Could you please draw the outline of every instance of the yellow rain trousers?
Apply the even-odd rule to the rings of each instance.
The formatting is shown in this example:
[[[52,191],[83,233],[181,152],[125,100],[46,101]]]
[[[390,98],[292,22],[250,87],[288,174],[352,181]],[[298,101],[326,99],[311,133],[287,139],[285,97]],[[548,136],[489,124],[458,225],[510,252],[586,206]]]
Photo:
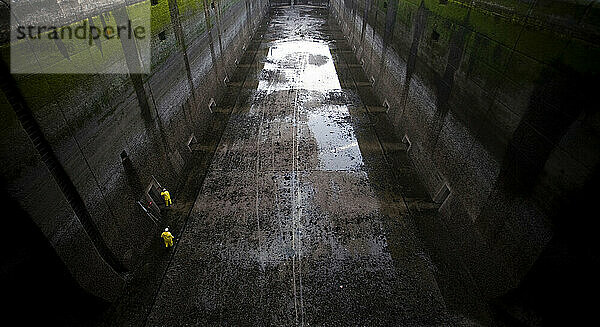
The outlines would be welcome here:
[[[173,245],[173,236],[170,232],[166,231],[162,233],[161,236],[164,240],[165,244],[165,247],[172,247]]]
[[[162,195],[165,201],[165,205],[167,206],[172,205],[172,200],[171,202],[170,194],[169,192],[165,190],[166,191],[161,192],[161,197]]]

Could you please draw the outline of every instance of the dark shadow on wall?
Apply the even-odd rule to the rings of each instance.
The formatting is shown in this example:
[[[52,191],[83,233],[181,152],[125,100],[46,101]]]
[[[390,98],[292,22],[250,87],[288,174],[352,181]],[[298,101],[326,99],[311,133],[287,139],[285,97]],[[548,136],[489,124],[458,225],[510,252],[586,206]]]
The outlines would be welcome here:
[[[507,146],[502,165],[491,196],[477,221],[483,233],[491,240],[496,239],[506,223],[507,213],[504,207],[507,203],[513,203],[515,199],[526,199],[538,204],[539,208],[560,208],[563,203],[547,203],[548,199],[538,198],[534,191],[544,173],[544,167],[552,152],[565,134],[582,113],[589,115],[597,106],[596,99],[592,96],[600,82],[598,76],[584,75],[578,73],[561,63],[555,63],[542,72],[530,97],[529,104],[520,122],[513,133],[512,137]],[[566,195],[559,194],[563,199]],[[555,223],[553,218],[550,222]]]
[[[596,93],[599,81],[598,77],[586,76],[577,73],[562,64],[554,64],[552,68],[548,68],[542,72],[530,97],[529,106],[516,129],[508,146],[499,180],[503,185],[504,191],[521,195],[529,195],[536,184],[539,176],[550,154],[575,120],[584,111],[588,112],[597,107],[597,101],[592,95]]]
[[[599,265],[600,242],[597,236],[600,226],[596,206],[600,174],[598,166],[576,190],[555,195],[554,200],[539,192],[544,179],[555,172],[545,171],[546,163],[561,140],[579,118],[590,124],[595,109],[594,88],[600,84],[596,76],[579,74],[560,64],[556,64],[542,73],[532,94],[528,106],[509,146],[495,187],[474,226],[467,217],[424,213],[415,220],[419,237],[439,270],[436,277],[449,307],[485,323],[513,326],[563,326],[576,325],[593,311],[599,289],[600,270],[594,267]],[[487,317],[488,304],[492,305],[493,317]],[[464,265],[457,259],[465,257]]]
[[[435,83],[436,95],[436,110],[432,128],[431,128],[429,140],[433,149],[438,139],[447,115],[450,109],[449,102],[451,93],[454,86],[454,81],[455,73],[458,69],[462,60],[466,43],[468,38],[468,30],[459,25],[454,26],[449,40],[449,46],[448,55],[446,61],[446,67],[443,75],[436,74]],[[471,13],[471,9],[469,9],[463,21],[463,25],[467,26]],[[439,33],[437,37],[439,38]]]
[[[594,95],[600,82],[598,76],[579,74],[560,64],[555,64],[543,72],[530,98],[529,105],[509,144],[496,186],[496,194],[502,193],[506,196],[531,200],[544,210],[552,229],[553,235],[531,268],[520,282],[518,287],[493,300],[498,316],[511,324],[527,326],[560,326],[584,324],[597,307],[595,298],[600,290],[599,276],[600,272],[599,265],[600,243],[597,236],[600,224],[597,218],[597,189],[600,182],[600,168],[597,163],[584,183],[571,191],[556,195],[556,200],[546,199],[536,193],[542,178],[548,178],[545,166],[553,151],[576,120],[583,116],[585,120],[596,113],[597,104]],[[494,209],[484,212],[492,239],[499,239],[503,225],[509,224],[508,219],[520,219],[513,217],[501,217],[502,211],[491,214]],[[531,249],[521,248],[520,253],[526,253]]]
[[[109,264],[117,273],[124,273],[127,269],[123,264],[116,256],[112,250],[108,247],[95,222],[92,218],[81,195],[55,153],[54,150],[44,134],[38,122],[35,118],[18,85],[10,71],[9,64],[0,58],[0,88],[5,95],[11,107],[40,157],[42,162],[49,171],[71,207],[79,221],[92,241],[96,249],[105,262]]]
[[[556,63],[542,72],[535,88],[530,97],[528,106],[509,143],[498,181],[502,183],[505,192],[523,195],[530,195],[550,154],[576,119],[584,112],[589,113],[597,107],[597,101],[594,95],[600,82],[599,77],[579,74],[563,64]]]
[[[555,326],[586,325],[597,310],[597,296],[600,291],[600,255],[600,244],[597,234],[600,229],[600,223],[597,218],[597,188],[600,182],[600,167],[596,167],[594,172],[583,187],[569,195],[569,204],[565,206],[552,217],[555,222],[555,234],[529,272],[517,288],[498,298],[495,303],[499,316],[504,320],[516,325],[533,326]]]
[[[137,171],[127,153],[124,150],[121,154],[122,163],[124,170],[127,183],[130,189],[132,194],[134,194],[139,197],[144,193],[142,183],[139,175]]]
[[[108,307],[108,303],[90,294],[81,288],[71,275],[47,239],[24,210],[11,197],[6,190],[4,184],[0,182],[0,196],[3,212],[3,235],[4,243],[0,250],[0,279],[5,300],[2,306],[4,323],[13,321],[20,326],[34,325],[55,326],[83,326],[90,325],[93,320],[101,315]]]

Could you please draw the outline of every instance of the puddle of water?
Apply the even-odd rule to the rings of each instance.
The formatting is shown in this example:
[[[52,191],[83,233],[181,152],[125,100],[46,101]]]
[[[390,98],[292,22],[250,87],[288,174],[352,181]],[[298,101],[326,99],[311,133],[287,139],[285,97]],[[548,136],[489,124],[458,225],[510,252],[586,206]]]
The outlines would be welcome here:
[[[326,42],[311,41],[305,40],[284,40],[286,41],[274,42],[270,47],[258,85],[258,90],[263,90],[269,93],[276,91],[295,89],[299,89],[319,91],[325,92],[335,90],[341,90],[340,83],[335,68],[329,46]]]
[[[264,67],[259,77],[258,91],[264,91],[268,94],[273,92],[292,89],[314,91],[325,93],[342,90],[329,46],[327,42],[321,41],[298,39],[288,39],[271,43]],[[316,141],[318,147],[319,169],[332,171],[357,170],[364,164],[362,158],[350,119],[350,114],[346,105],[324,105],[307,111],[307,124]]]
[[[332,171],[355,170],[360,168],[363,164],[363,160],[353,128],[349,120],[350,116],[347,106],[339,105],[330,105],[308,113],[308,126],[317,143],[318,149],[319,165],[319,169]]]

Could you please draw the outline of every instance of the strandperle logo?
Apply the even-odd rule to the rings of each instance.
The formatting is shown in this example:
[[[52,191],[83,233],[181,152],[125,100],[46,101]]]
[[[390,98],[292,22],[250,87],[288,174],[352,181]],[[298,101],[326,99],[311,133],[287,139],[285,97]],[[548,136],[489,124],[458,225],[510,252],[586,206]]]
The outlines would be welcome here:
[[[129,19],[127,25],[121,26],[105,26],[101,29],[95,26],[87,26],[87,19],[83,24],[76,27],[66,26],[59,29],[54,26],[18,26],[16,31],[17,35],[17,40],[21,40],[26,38],[33,39],[44,37],[51,39],[71,39],[75,38],[83,40],[89,40],[89,45],[91,45],[93,40],[99,39],[101,37],[108,39],[125,37],[129,38],[144,39],[146,36],[146,28],[143,26],[132,26],[132,23]]]
[[[11,0],[11,21],[10,60],[12,73],[31,74],[149,74],[151,65],[150,48],[151,33],[151,0],[137,2],[129,0],[58,1]]]

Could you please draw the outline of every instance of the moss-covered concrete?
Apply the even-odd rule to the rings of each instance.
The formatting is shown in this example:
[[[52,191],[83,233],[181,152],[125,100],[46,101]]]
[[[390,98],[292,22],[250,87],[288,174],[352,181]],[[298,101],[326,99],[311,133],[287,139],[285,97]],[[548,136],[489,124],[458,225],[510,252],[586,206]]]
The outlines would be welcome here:
[[[20,121],[11,118],[12,106],[2,100],[2,136],[4,140],[1,161],[6,168],[1,176],[9,190],[24,190],[15,193],[15,198],[36,223],[49,224],[43,231],[78,282],[89,292],[111,301],[117,298],[124,283],[138,271],[141,256],[151,243],[157,230],[171,222],[164,216],[155,221],[136,202],[147,205],[151,195],[146,194],[146,187],[155,180],[172,191],[176,201],[182,180],[190,179],[188,166],[194,158],[187,144],[192,134],[200,145],[204,142],[215,142],[214,128],[219,118],[207,108],[211,98],[220,103],[225,88],[224,79],[235,71],[235,60],[242,52],[265,11],[267,2],[258,0],[247,1],[233,0],[215,1],[216,9],[210,9],[211,28],[207,29],[202,1],[178,0],[179,16],[185,30],[184,35],[189,65],[184,65],[182,49],[176,43],[167,0],[159,0],[157,6],[151,6],[151,72],[142,76],[141,90],[136,90],[124,56],[122,44],[118,39],[103,40],[99,43],[87,40],[62,40],[63,51],[53,42],[44,43],[49,52],[38,46],[32,50],[27,44],[5,44],[0,48],[4,64],[10,64],[10,46],[21,46],[23,51],[37,51],[41,72],[51,66],[69,69],[79,65],[92,65],[95,70],[85,74],[13,74],[19,92],[60,164],[64,169],[109,248],[124,265],[128,272],[117,274],[105,263],[90,254],[94,246],[77,222],[70,206],[40,160]],[[114,23],[115,8],[100,12],[94,12],[88,17],[68,24],[73,28],[91,20],[95,26]],[[143,17],[149,0],[126,7],[129,18]],[[138,100],[142,94],[149,105],[149,117],[145,116]],[[44,213],[55,215],[60,223],[53,226]],[[128,156],[130,164],[124,165],[122,155]],[[166,39],[160,40],[159,33],[165,31]],[[210,48],[217,49],[211,57]],[[86,270],[88,256],[90,265]]]
[[[422,220],[423,240],[441,263],[446,255],[455,257],[455,264],[438,277],[446,283],[445,291],[449,304],[484,321],[491,319],[491,303],[504,314],[527,324],[532,322],[523,312],[551,319],[561,314],[545,301],[535,310],[528,304],[504,303],[517,300],[504,295],[523,286],[524,280],[543,275],[536,267],[546,260],[547,246],[558,238],[566,238],[564,227],[558,228],[556,223],[566,218],[560,208],[570,205],[597,169],[600,158],[583,153],[597,153],[599,125],[593,89],[599,82],[598,51],[600,47],[598,24],[599,6],[592,1],[473,1],[399,0],[396,8],[387,1],[339,1],[331,1],[332,14],[339,20],[349,41],[356,50],[357,61],[363,62],[367,75],[376,77],[375,86],[380,103],[389,102],[388,118],[393,123],[399,136],[406,136],[411,142],[411,158],[419,168],[432,197],[439,193],[445,183],[452,190],[437,214]],[[460,287],[470,284],[480,300],[472,301],[456,295],[464,291]],[[391,25],[384,19],[395,13],[395,23]],[[451,272],[464,277],[448,278],[445,274]],[[367,31],[362,39],[357,37],[363,29]],[[583,233],[582,226],[570,227]],[[578,242],[572,234],[568,242]],[[572,259],[563,255],[561,263]],[[575,134],[581,137],[579,143],[574,141]]]

